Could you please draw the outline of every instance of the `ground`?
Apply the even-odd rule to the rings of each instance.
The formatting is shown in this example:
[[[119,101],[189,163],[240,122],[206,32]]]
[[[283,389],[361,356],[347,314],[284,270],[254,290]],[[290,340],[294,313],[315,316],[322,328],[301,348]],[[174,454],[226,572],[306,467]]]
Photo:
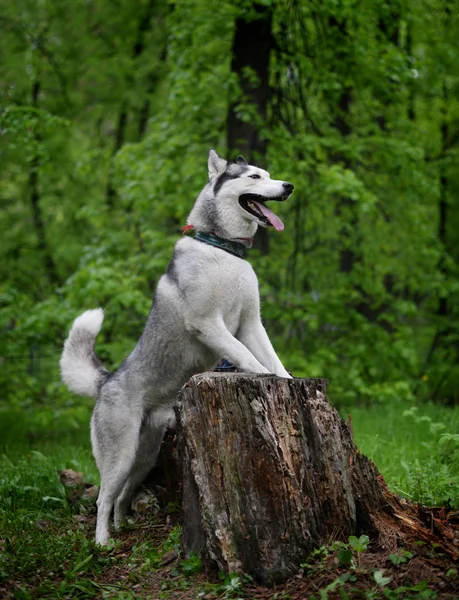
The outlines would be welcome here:
[[[85,406],[32,410],[5,410],[0,413],[0,581],[0,597],[5,599],[86,598],[176,600],[241,598],[275,600],[297,600],[333,598],[398,599],[409,598],[426,600],[459,598],[459,576],[454,557],[459,531],[457,488],[456,449],[450,442],[439,444],[443,422],[451,437],[457,430],[457,411],[422,407],[413,412],[410,407],[378,407],[357,409],[352,414],[357,445],[376,458],[390,475],[388,482],[392,489],[402,487],[408,498],[443,499],[443,509],[419,508],[414,502],[415,517],[430,524],[433,532],[442,527],[452,535],[445,547],[414,537],[389,538],[381,542],[363,539],[332,540],[329,546],[318,549],[298,567],[298,572],[288,581],[271,590],[258,586],[246,576],[203,571],[198,556],[182,556],[180,540],[180,507],[173,503],[157,514],[144,512],[115,538],[112,548],[102,550],[94,546],[95,500],[90,488],[99,482],[89,445],[88,422],[91,407]],[[83,473],[84,480],[68,486],[60,480],[59,473],[63,468]]]
[[[94,532],[94,516],[74,515],[73,523],[57,524],[43,520],[35,526],[51,547],[57,539],[58,543],[54,551],[59,558],[59,567],[53,566],[54,571],[47,571],[46,560],[25,572],[19,567],[15,577],[12,571],[9,580],[0,584],[1,598],[115,598],[126,600],[141,598],[177,600],[239,598],[275,600],[300,600],[318,598],[383,598],[451,599],[459,597],[459,577],[453,561],[442,553],[440,548],[416,543],[392,552],[364,539],[352,540],[346,544],[337,543],[319,549],[300,566],[297,574],[285,583],[270,589],[258,586],[247,577],[238,575],[223,576],[216,573],[202,572],[198,558],[192,557],[187,560],[180,553],[180,528],[174,523],[180,515],[167,516],[163,513],[160,519],[144,518],[120,533],[111,549],[100,550],[93,545],[91,540]],[[2,541],[2,550],[10,554],[21,553],[24,540],[7,538]]]

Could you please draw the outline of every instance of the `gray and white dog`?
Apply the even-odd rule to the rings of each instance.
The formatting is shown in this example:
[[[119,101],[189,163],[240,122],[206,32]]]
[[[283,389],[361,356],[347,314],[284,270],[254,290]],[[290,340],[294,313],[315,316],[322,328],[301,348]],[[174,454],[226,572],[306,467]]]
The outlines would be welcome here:
[[[208,158],[209,181],[199,195],[187,220],[188,228],[196,229],[196,238],[184,237],[176,243],[173,256],[166,273],[160,278],[145,328],[136,346],[117,371],[110,373],[101,364],[94,351],[94,343],[103,322],[103,309],[88,310],[75,320],[65,344],[60,363],[63,380],[74,393],[97,398],[91,424],[92,448],[101,477],[95,542],[105,546],[109,541],[109,522],[112,509],[116,529],[123,522],[132,496],[154,464],[166,429],[175,424],[174,407],[180,389],[192,375],[213,369],[223,357],[243,371],[275,374],[281,377],[290,377],[275,352],[261,321],[257,278],[250,264],[242,258],[244,247],[249,247],[258,225],[283,230],[283,223],[264,203],[268,200],[285,201],[293,191],[293,183],[270,179],[269,172],[248,164],[241,155],[233,162],[228,162],[211,149]]]

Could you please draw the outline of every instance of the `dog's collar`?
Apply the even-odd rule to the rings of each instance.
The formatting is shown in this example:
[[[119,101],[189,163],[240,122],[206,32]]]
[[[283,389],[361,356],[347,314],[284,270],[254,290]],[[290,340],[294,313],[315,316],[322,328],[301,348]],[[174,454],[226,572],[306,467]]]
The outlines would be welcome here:
[[[196,230],[194,239],[209,245],[220,248],[233,255],[242,259],[245,258],[246,250],[246,246],[239,242],[226,239],[219,236],[213,233],[198,231],[200,230]]]

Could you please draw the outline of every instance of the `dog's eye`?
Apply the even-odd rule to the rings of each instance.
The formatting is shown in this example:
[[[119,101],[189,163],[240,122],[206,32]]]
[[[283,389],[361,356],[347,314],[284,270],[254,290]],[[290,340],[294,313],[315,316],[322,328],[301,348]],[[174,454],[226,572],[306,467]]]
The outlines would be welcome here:
[[[256,174],[253,174],[248,176],[251,178],[254,179],[259,179],[261,178],[260,175]]]

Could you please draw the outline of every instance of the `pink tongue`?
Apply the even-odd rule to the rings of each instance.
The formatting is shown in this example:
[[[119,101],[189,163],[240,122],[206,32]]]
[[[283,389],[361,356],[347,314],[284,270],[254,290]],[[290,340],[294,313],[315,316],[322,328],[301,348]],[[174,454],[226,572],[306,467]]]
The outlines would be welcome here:
[[[268,208],[262,203],[254,202],[254,203],[263,214],[267,218],[271,224],[277,231],[281,231],[284,229],[284,225],[280,218],[276,215]]]

